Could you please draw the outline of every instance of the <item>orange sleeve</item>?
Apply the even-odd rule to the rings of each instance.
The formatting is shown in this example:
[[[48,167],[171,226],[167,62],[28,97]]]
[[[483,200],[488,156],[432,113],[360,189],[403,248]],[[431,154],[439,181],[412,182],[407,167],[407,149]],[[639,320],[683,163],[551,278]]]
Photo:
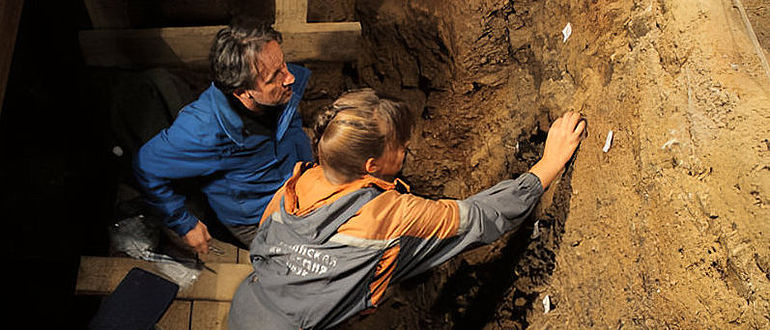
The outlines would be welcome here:
[[[409,194],[402,194],[390,189],[362,207],[358,215],[340,228],[339,232],[362,238],[379,240],[395,238],[401,236],[409,236],[421,238],[437,238],[442,239],[456,235],[459,225],[459,210],[456,202],[451,200],[432,200]]]
[[[409,194],[400,194],[396,199],[396,203],[398,207],[399,216],[395,219],[398,225],[397,236],[407,236],[423,238],[434,238],[443,239],[456,235],[459,227],[459,211],[457,203],[451,200],[432,200]]]

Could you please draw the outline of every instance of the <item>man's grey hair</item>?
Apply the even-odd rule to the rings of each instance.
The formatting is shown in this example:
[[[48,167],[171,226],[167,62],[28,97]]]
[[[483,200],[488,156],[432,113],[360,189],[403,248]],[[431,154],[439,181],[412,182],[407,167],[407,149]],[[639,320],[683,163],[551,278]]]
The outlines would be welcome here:
[[[256,64],[256,57],[261,51],[264,45],[270,41],[282,42],[282,35],[267,24],[260,24],[255,27],[246,28],[237,26],[229,26],[220,30],[217,34],[211,49],[210,58],[211,69],[215,86],[228,95],[232,94],[236,89],[253,89],[256,82],[256,78],[259,73]]]

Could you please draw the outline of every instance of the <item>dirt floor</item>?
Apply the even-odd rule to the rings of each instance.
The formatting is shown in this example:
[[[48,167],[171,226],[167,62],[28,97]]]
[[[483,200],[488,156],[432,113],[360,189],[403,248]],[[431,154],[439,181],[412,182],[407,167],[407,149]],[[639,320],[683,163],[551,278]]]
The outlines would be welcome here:
[[[736,4],[743,5],[766,57],[770,57],[770,2],[766,0],[601,0],[583,1],[561,0],[422,0],[310,0],[308,21],[361,21],[364,46],[356,63],[301,63],[314,71],[302,105],[304,121],[312,122],[315,111],[348,89],[366,86],[407,99],[420,119],[403,174],[416,194],[436,198],[463,198],[524,172],[539,159],[549,124],[566,110],[580,111],[588,121],[588,135],[558,182],[546,192],[530,222],[491,245],[472,250],[438,268],[396,286],[375,313],[356,317],[338,328],[345,329],[677,328],[770,328],[770,72],[765,71]],[[51,297],[73,292],[78,255],[94,255],[108,243],[101,227],[111,219],[116,186],[127,166],[109,152],[118,138],[109,132],[117,115],[130,110],[132,101],[160,100],[157,92],[146,98],[113,91],[140,91],[153,87],[145,71],[86,70],[78,55],[76,31],[88,27],[85,9],[60,4],[51,8],[27,1],[20,29],[14,61],[1,121],[2,219],[32,219],[14,222],[15,234],[4,245],[16,266],[37,275],[19,275],[18,308],[45,308],[61,319],[77,314],[58,306],[77,306],[69,296],[62,301]],[[171,1],[132,1],[132,11],[157,15],[136,14],[135,27],[224,24],[229,16],[261,17],[275,8],[234,0],[188,1],[182,7]],[[206,73],[173,69],[187,96],[207,87]],[[69,77],[75,82],[50,88],[49,77]],[[53,111],[77,97],[80,111]],[[602,150],[610,129],[614,137],[607,153]],[[61,276],[48,276],[52,267],[65,270]],[[573,33],[565,40],[562,30],[569,24]],[[542,301],[551,300],[547,314]],[[46,47],[58,49],[52,58]]]

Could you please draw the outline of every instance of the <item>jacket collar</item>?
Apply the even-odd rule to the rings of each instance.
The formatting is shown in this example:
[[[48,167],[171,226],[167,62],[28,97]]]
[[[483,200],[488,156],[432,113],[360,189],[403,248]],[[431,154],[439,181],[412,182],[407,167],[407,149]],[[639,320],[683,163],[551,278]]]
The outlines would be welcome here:
[[[209,99],[216,115],[217,120],[220,126],[227,136],[238,146],[243,147],[245,138],[242,133],[243,127],[243,123],[240,117],[231,107],[225,95],[212,83],[210,87],[204,93]],[[293,92],[292,96],[287,104],[283,106],[277,125],[276,132],[276,140],[281,141],[289,127],[292,119],[298,111],[298,107],[305,90],[308,83],[311,72],[309,69],[293,64],[287,64],[289,70],[295,77],[295,81],[292,86]]]
[[[396,190],[400,192],[409,192],[409,186],[399,179],[390,182],[368,175],[352,182],[340,185],[334,185],[330,183],[325,179],[321,166],[310,163],[297,163],[292,176],[285,184],[285,192],[284,196],[285,210],[290,214],[301,216],[309,213],[322,206],[330,204],[342,197],[358,190],[369,187],[375,187],[382,190]],[[302,176],[306,181],[298,185],[298,182]],[[299,196],[302,196],[303,201],[299,202]]]

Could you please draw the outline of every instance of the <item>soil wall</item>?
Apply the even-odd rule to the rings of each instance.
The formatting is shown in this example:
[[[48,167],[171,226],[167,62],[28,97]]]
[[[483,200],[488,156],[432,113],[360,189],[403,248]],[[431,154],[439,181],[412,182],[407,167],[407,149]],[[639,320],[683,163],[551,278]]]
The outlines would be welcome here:
[[[770,86],[733,1],[715,0],[694,3],[671,1],[433,1],[356,1],[356,14],[364,28],[365,49],[355,68],[357,84],[407,97],[421,118],[404,173],[416,193],[431,197],[464,198],[501,180],[521,174],[538,159],[549,123],[568,109],[580,111],[587,118],[589,133],[561,180],[546,193],[536,215],[519,232],[466,254],[425,275],[400,285],[376,313],[353,320],[343,328],[413,328],[624,327],[768,327],[770,311],[770,253],[768,197],[770,190],[770,117],[767,103]],[[764,5],[747,1],[752,21],[763,15]],[[609,152],[602,151],[609,130],[615,134]],[[566,42],[561,32],[568,22],[574,30]],[[534,221],[538,221],[540,237],[530,238]],[[552,310],[545,315],[542,301],[548,295]],[[761,39],[767,32],[760,21],[756,28]]]

